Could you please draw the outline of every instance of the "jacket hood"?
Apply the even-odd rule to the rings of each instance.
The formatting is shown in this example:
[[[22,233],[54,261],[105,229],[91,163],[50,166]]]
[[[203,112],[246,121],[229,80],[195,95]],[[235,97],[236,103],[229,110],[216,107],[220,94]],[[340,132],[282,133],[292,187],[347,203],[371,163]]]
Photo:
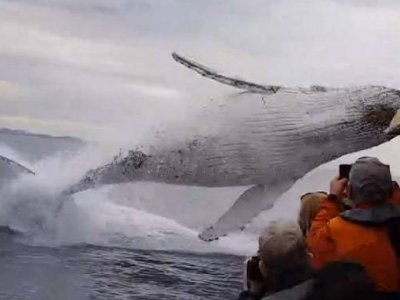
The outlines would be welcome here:
[[[400,205],[386,204],[388,205],[383,205],[366,208],[356,208],[342,212],[340,215],[344,220],[355,222],[373,225],[380,225],[385,224],[389,221],[395,219],[400,219]]]

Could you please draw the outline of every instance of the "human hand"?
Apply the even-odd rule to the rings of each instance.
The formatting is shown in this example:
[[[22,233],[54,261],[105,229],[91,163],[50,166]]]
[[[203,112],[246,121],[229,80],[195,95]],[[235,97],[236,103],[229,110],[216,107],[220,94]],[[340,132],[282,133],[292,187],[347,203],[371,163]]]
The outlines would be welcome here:
[[[263,294],[264,290],[263,276],[261,272],[260,265],[261,265],[260,256],[258,255],[254,255],[247,260],[246,265],[246,271],[245,275],[246,281],[247,291],[251,294],[256,297],[260,297],[260,299]]]
[[[262,281],[247,279],[247,288],[249,293],[254,296],[258,298],[260,298],[263,296],[265,288],[264,289],[264,285]]]
[[[330,186],[330,194],[336,195],[339,199],[344,199],[348,181],[346,178],[342,178],[341,180],[340,176],[337,176],[331,181]]]

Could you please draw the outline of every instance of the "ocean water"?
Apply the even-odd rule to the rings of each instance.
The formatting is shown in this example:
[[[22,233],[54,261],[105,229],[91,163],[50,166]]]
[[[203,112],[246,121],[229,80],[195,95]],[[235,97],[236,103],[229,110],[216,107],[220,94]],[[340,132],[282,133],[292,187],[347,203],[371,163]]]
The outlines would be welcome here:
[[[35,299],[39,300],[88,299],[194,299],[224,299],[237,297],[242,285],[243,264],[244,256],[233,247],[206,243],[197,238],[198,231],[205,223],[212,222],[235,200],[244,187],[234,188],[212,189],[148,183],[131,183],[105,187],[77,194],[67,199],[58,197],[61,191],[80,176],[83,170],[88,168],[86,153],[80,153],[73,156],[56,155],[29,166],[36,171],[36,176],[24,175],[2,186],[0,190],[0,234],[0,299]],[[206,206],[215,205],[213,213],[208,212]],[[61,210],[59,204],[64,201]],[[93,152],[90,157],[93,163]],[[62,166],[63,172],[58,171]]]
[[[220,254],[201,254],[166,251],[136,250],[111,247],[105,247],[81,245],[58,247],[48,247],[30,246],[17,241],[19,237],[3,231],[0,235],[0,299],[65,300],[110,299],[235,299],[242,288],[243,258],[239,256]]]

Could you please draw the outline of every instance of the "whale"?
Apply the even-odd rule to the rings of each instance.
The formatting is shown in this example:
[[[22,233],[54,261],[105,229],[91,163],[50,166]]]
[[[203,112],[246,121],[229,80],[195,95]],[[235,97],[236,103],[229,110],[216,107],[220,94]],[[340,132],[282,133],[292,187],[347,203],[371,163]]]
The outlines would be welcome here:
[[[24,174],[35,175],[33,171],[19,163],[13,160],[6,157],[0,155],[0,188],[6,183]]]
[[[235,231],[242,230],[259,213],[272,207],[280,195],[286,191],[309,171],[324,163],[335,159],[346,154],[377,146],[400,134],[400,91],[389,87],[371,85],[339,88],[318,86],[304,87],[286,87],[275,85],[264,85],[223,75],[194,61],[174,53],[171,56],[179,63],[204,77],[242,90],[233,97],[230,95],[209,119],[203,119],[204,123],[211,122],[217,123],[218,130],[208,135],[197,135],[178,145],[153,147],[147,151],[135,149],[124,155],[118,155],[108,164],[89,171],[81,180],[64,191],[64,195],[70,195],[103,185],[137,181],[145,181],[209,187],[248,186],[248,188],[220,218],[215,224],[207,224],[198,236],[205,241],[212,241]]]

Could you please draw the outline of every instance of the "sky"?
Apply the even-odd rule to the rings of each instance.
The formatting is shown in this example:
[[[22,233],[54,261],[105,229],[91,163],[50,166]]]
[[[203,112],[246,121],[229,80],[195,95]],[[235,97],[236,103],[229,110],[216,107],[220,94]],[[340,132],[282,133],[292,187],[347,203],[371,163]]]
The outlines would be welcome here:
[[[144,141],[154,134],[173,128],[189,126],[200,127],[204,125],[195,121],[210,98],[217,97],[229,100],[233,90],[202,78],[177,64],[171,58],[171,52],[176,51],[226,74],[237,76],[259,83],[293,86],[323,85],[332,86],[345,86],[371,84],[400,88],[400,5],[398,0],[303,0],[75,0],[0,0],[0,126],[58,135],[73,135],[92,141],[105,141],[125,145]]]

